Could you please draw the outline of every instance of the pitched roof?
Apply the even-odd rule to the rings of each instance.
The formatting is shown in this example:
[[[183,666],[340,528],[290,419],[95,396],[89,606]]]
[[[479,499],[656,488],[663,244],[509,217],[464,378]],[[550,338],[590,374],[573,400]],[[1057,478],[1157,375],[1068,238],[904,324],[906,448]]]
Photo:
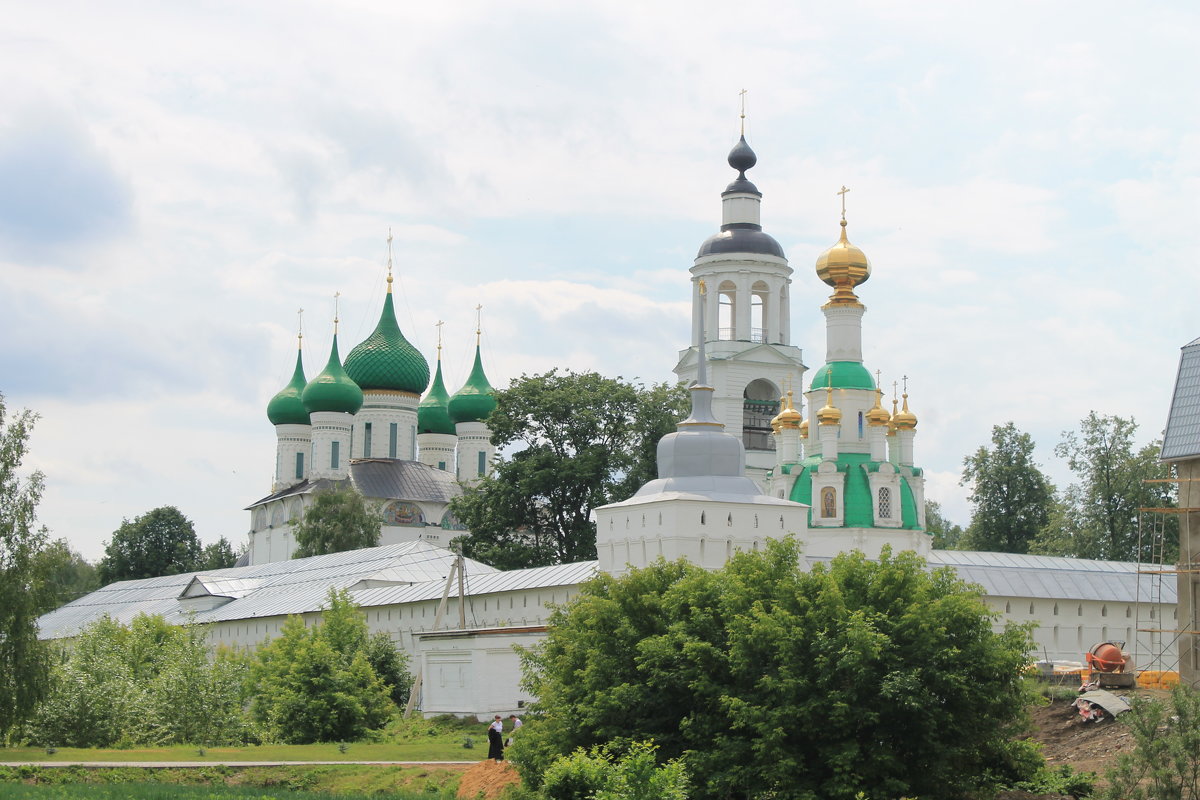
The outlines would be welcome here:
[[[1200,339],[1196,339],[1183,347],[1172,401],[1164,434],[1161,458],[1165,460],[1176,460],[1200,457]]]

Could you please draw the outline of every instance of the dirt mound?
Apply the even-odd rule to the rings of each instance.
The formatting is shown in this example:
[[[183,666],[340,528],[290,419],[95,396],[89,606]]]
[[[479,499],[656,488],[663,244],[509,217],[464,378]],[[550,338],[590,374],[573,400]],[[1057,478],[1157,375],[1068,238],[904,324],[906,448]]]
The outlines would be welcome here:
[[[460,779],[457,797],[466,800],[481,798],[485,800],[494,800],[500,796],[506,788],[520,783],[520,778],[515,768],[506,762],[497,762],[489,758],[469,768]]]
[[[1095,772],[1101,775],[1115,765],[1120,754],[1133,751],[1134,741],[1126,726],[1112,719],[1101,722],[1081,722],[1077,711],[1065,700],[1053,700],[1049,706],[1032,709],[1033,738],[1041,744],[1049,766],[1068,764],[1077,771]]]

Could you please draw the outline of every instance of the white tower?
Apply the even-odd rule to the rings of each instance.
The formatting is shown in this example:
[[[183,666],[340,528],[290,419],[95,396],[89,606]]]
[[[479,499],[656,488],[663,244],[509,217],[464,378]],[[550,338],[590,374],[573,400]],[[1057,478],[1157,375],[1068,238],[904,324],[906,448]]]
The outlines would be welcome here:
[[[301,398],[307,383],[304,375],[301,350],[302,336],[301,331],[298,335],[297,359],[293,376],[289,384],[273,397],[267,408],[268,419],[275,425],[277,440],[276,466],[272,492],[276,492],[299,483],[308,477],[310,467],[311,439],[311,425],[310,416]]]
[[[443,323],[438,321],[437,363],[436,372],[425,397],[420,403],[418,411],[418,429],[417,438],[420,461],[428,466],[445,471],[454,472],[455,466],[457,439],[455,423],[451,420],[449,413],[449,396],[445,388],[442,373],[442,351],[441,328]]]
[[[364,397],[361,409],[354,418],[353,457],[416,460],[417,412],[421,394],[429,383],[429,366],[424,357],[403,335],[396,320],[392,292],[393,281],[391,247],[392,238],[389,232],[387,291],[380,319],[371,335],[351,350],[345,361],[345,372],[362,389]]]
[[[309,382],[302,393],[302,400],[311,420],[312,459],[309,474],[314,479],[346,480],[349,476],[353,420],[363,403],[363,391],[344,371],[340,362],[337,339],[337,318],[335,312],[334,333],[329,360],[324,370]]]
[[[722,222],[720,232],[703,243],[690,270],[693,277],[692,345],[681,353],[674,371],[680,380],[690,385],[698,378],[700,339],[707,332],[707,349],[712,359],[708,369],[713,390],[712,405],[714,417],[741,438],[747,453],[746,474],[761,485],[776,461],[770,424],[784,387],[802,385],[804,369],[801,350],[790,343],[790,311],[789,290],[792,272],[781,245],[762,230],[760,219],[762,193],[744,175],[758,161],[743,134],[727,159],[739,175],[722,194]],[[706,305],[698,288],[702,280],[717,301]]]
[[[447,405],[449,416],[455,427],[457,438],[457,477],[463,484],[472,485],[492,472],[496,449],[491,442],[491,432],[486,423],[487,418],[496,406],[494,391],[483,370],[480,351],[481,329],[477,318],[477,343],[473,368],[464,386],[451,397]],[[483,306],[476,306],[477,316]]]

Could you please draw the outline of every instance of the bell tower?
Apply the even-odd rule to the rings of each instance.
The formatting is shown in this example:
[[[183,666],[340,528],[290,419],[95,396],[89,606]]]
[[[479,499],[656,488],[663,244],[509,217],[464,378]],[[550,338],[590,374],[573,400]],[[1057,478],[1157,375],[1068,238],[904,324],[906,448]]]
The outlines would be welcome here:
[[[713,389],[712,412],[728,431],[741,439],[746,451],[746,474],[761,486],[776,462],[770,422],[778,410],[779,399],[789,388],[803,386],[804,367],[801,350],[791,344],[790,302],[791,268],[779,243],[762,229],[760,217],[762,194],[745,173],[757,163],[757,156],[745,140],[743,112],[743,132],[727,159],[738,175],[722,194],[722,223],[719,232],[702,243],[691,269],[693,310],[691,346],[681,352],[674,373],[689,386],[697,379],[701,336],[709,354],[708,376]],[[699,286],[703,281],[712,297],[705,303]]]

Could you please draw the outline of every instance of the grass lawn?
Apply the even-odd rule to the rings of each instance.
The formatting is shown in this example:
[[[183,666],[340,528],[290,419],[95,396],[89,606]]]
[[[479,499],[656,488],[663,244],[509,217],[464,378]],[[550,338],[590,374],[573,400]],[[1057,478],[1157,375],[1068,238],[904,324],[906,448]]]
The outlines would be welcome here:
[[[378,799],[379,795],[350,795],[245,786],[240,787],[220,786],[189,786],[154,784],[89,785],[73,784],[52,786],[38,785],[8,784],[3,787],[4,797],[14,800],[127,800],[236,800],[243,798],[257,800],[357,800]],[[432,796],[427,792],[399,792],[387,794],[396,800],[427,800]]]
[[[53,753],[42,747],[0,747],[0,762],[111,761],[145,762],[152,761],[210,761],[214,763],[234,761],[477,761],[485,757],[487,748],[486,727],[483,723],[441,718],[430,720],[397,718],[369,742],[350,742],[343,746],[336,743],[301,745],[265,744],[261,745],[200,747],[196,745],[144,746],[129,748],[55,748]],[[463,747],[466,740],[472,741],[473,748]]]
[[[486,740],[476,736],[475,747],[469,750],[463,747],[464,735],[454,737],[431,737],[427,740],[378,743],[349,743],[343,753],[338,744],[282,745],[269,745],[205,748],[203,757],[199,747],[188,745],[118,749],[80,748],[59,748],[52,755],[43,748],[20,747],[0,748],[0,762],[109,761],[147,762],[160,761],[210,761],[217,763],[228,761],[468,761],[481,760],[486,753]]]

